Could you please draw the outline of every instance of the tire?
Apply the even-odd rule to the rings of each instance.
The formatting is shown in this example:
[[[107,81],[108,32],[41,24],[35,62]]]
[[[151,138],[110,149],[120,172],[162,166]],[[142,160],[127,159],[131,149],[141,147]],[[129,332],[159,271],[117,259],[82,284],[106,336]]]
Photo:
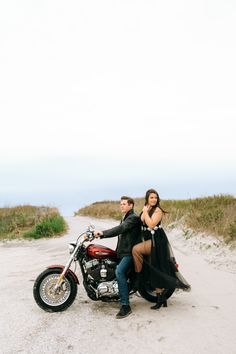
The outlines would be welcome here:
[[[58,294],[53,293],[53,289],[59,277],[62,272],[62,270],[58,268],[52,269],[47,269],[38,276],[34,283],[33,292],[34,298],[38,306],[45,311],[50,312],[58,312],[66,310],[74,301],[77,294],[77,285],[73,277],[70,273],[67,274],[59,290]]]
[[[153,303],[157,302],[157,296],[154,289],[151,286],[147,281],[146,283],[142,284],[138,291],[139,291],[140,295],[146,300]],[[169,289],[165,291],[165,298],[167,299],[171,297],[175,290],[176,289]]]

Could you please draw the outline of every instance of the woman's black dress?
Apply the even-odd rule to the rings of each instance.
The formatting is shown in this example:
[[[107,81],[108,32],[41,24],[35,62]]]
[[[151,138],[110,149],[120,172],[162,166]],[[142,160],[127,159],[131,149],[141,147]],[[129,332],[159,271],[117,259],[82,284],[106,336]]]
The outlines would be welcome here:
[[[173,252],[165,232],[159,223],[154,229],[148,228],[146,224],[143,224],[142,229],[142,239],[146,241],[152,239],[151,255],[148,259],[144,260],[147,267],[145,267],[147,271],[144,277],[148,276],[150,283],[153,288],[163,288],[168,289],[179,288],[188,291],[192,288],[190,286],[178,270]]]

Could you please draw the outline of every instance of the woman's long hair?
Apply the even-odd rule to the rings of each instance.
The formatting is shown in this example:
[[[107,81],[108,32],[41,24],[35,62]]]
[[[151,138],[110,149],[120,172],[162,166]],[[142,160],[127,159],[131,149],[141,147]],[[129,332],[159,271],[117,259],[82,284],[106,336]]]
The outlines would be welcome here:
[[[150,217],[151,217],[157,207],[159,207],[162,211],[164,214],[168,212],[164,210],[160,205],[160,199],[159,195],[157,191],[153,189],[149,189],[149,191],[148,189],[145,195],[145,205],[149,204],[148,203],[148,201],[150,194],[155,193],[157,197],[157,201],[155,205],[151,207],[148,213]]]

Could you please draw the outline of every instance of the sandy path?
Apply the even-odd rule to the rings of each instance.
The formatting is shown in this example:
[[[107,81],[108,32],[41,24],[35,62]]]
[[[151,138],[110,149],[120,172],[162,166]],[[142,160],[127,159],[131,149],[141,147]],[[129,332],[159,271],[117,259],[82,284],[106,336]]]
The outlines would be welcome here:
[[[228,270],[217,269],[212,265],[207,263],[201,254],[191,252],[181,251],[181,241],[177,238],[173,240],[173,231],[170,237],[173,248],[182,273],[191,284],[193,290],[189,293],[179,292],[174,294],[169,301],[168,308],[162,308],[158,311],[149,310],[151,304],[134,294],[131,299],[133,314],[126,318],[121,320],[114,319],[120,305],[113,303],[94,302],[87,297],[82,286],[79,286],[77,297],[73,305],[65,312],[52,314],[44,312],[36,305],[32,296],[33,281],[46,266],[58,262],[64,264],[68,257],[67,243],[74,240],[76,235],[84,230],[92,218],[78,217],[67,219],[70,227],[69,233],[61,238],[28,242],[9,242],[0,244],[0,263],[1,275],[0,290],[1,304],[0,327],[0,352],[5,354],[16,353],[77,353],[81,354],[92,353],[119,353],[194,354],[212,353],[217,354],[236,354],[236,303],[235,299],[236,287],[236,275]],[[116,222],[104,220],[92,220],[98,230],[118,224]],[[98,241],[115,248],[115,240]]]

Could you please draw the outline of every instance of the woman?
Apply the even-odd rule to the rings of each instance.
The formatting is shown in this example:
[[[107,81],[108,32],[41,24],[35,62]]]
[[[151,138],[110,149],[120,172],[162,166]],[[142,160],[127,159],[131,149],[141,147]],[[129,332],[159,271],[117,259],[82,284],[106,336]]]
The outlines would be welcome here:
[[[151,307],[151,309],[159,309],[162,305],[167,308],[167,303],[165,297],[165,289],[178,288],[185,290],[190,290],[190,286],[178,271],[176,267],[175,260],[170,244],[164,231],[161,227],[161,221],[163,216],[166,212],[161,208],[159,195],[154,189],[150,189],[146,192],[145,199],[145,205],[140,215],[142,223],[142,237],[143,241],[133,247],[132,252],[135,268],[137,282],[139,283],[141,279],[141,273],[143,264],[144,256],[150,256],[150,262],[147,262],[149,268],[148,269],[149,278],[151,286],[156,289],[157,297],[157,304]]]

